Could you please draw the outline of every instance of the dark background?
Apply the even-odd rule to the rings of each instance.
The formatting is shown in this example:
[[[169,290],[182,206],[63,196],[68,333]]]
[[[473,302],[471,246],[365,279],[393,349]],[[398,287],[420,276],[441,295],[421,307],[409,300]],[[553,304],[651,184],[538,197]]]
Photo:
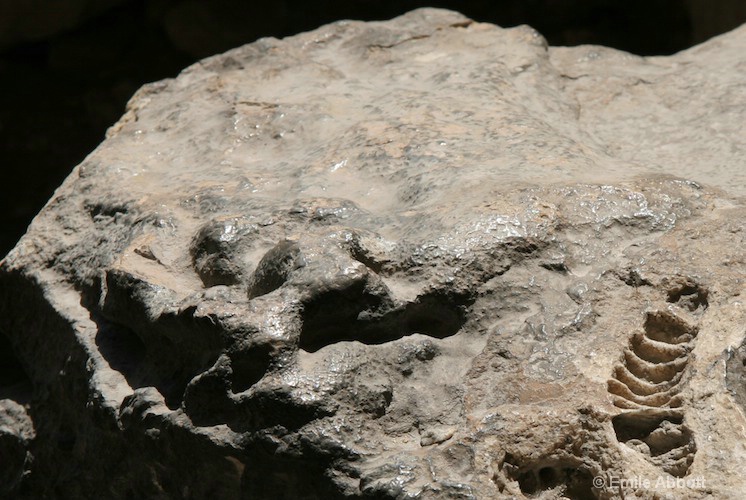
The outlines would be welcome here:
[[[129,97],[144,83],[174,76],[193,61],[266,36],[281,37],[312,29],[338,19],[384,20],[418,7],[431,6],[458,10],[474,19],[506,26],[529,24],[543,34],[551,45],[601,44],[643,55],[671,54],[746,23],[746,0],[467,0],[459,1],[323,0],[319,1],[277,0],[270,2],[223,0],[0,0],[0,204],[0,256],[4,256],[22,235],[30,221],[74,166],[103,140],[105,130],[119,118]]]

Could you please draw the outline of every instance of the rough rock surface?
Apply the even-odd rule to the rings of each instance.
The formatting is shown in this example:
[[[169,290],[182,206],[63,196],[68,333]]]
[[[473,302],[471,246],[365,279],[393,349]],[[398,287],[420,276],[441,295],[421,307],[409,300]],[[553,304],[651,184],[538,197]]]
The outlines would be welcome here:
[[[0,491],[8,497],[105,498],[736,498],[746,487],[744,306],[744,184],[746,28],[669,58],[641,58],[599,47],[548,48],[539,34],[526,27],[505,30],[441,10],[419,10],[385,23],[341,22],[283,40],[265,39],[194,65],[177,78],[144,87],[106,140],[67,179],[0,267],[0,362]]]

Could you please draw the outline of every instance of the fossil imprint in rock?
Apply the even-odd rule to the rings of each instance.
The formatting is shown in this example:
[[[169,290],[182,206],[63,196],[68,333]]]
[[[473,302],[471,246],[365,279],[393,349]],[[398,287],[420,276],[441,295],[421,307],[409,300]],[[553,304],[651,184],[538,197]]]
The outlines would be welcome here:
[[[667,472],[679,478],[687,474],[697,448],[691,432],[682,422],[684,418],[683,402],[679,395],[682,384],[686,382],[685,373],[697,330],[670,313],[657,311],[647,314],[643,333],[638,332],[630,338],[630,344],[624,353],[624,362],[614,368],[614,378],[609,381],[609,392],[614,395],[614,404],[626,411],[613,418],[614,428],[619,440],[650,456],[652,462],[663,468]]]

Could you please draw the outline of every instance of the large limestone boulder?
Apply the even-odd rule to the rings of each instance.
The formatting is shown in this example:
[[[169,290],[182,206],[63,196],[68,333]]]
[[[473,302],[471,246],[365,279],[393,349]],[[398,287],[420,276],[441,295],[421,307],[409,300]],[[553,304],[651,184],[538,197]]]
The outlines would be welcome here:
[[[283,40],[265,39],[204,61],[138,92],[107,138],[65,181],[0,267],[0,320],[3,372],[0,381],[0,488],[6,498],[621,498],[737,498],[746,488],[744,285],[744,184],[746,28],[671,57],[642,58],[600,47],[551,48],[529,27],[507,29],[473,22],[452,12],[426,8],[383,23],[341,22]]]

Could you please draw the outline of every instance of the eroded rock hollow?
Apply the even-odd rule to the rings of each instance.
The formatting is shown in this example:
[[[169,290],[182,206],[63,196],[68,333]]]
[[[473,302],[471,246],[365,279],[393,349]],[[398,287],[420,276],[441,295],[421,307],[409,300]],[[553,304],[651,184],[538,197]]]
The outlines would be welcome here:
[[[736,498],[746,487],[744,306],[744,184],[746,32],[743,28],[671,57],[643,58],[600,47],[552,48],[530,27],[503,29],[442,10],[422,9],[384,23],[341,22],[283,40],[266,39],[199,62],[174,79],[141,88],[106,140],[67,179],[0,266],[0,491],[12,498],[630,498]]]

